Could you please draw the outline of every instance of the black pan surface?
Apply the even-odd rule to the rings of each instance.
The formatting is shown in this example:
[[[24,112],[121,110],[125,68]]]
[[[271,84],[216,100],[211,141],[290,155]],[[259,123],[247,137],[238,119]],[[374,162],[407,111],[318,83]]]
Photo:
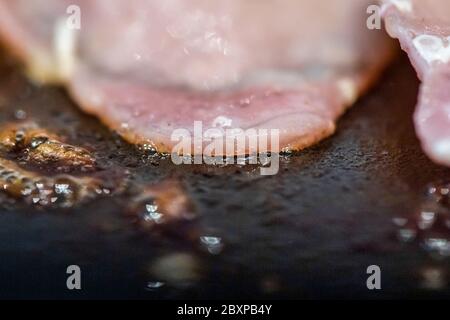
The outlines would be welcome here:
[[[387,72],[379,86],[361,100],[340,120],[337,134],[314,147],[282,159],[280,173],[272,177],[261,177],[257,168],[239,167],[175,166],[168,160],[154,158],[123,141],[93,118],[82,114],[61,89],[52,87],[38,87],[29,83],[16,67],[4,62],[0,72],[0,123],[12,121],[22,109],[28,118],[67,137],[69,142],[93,150],[102,168],[96,175],[102,175],[112,186],[125,173],[133,184],[150,185],[168,179],[176,179],[185,187],[195,206],[197,218],[191,222],[170,224],[159,228],[144,228],[124,213],[130,202],[127,192],[102,197],[70,210],[42,210],[11,201],[0,192],[0,298],[143,298],[147,299],[248,298],[413,298],[450,297],[448,251],[444,245],[450,237],[445,209],[435,224],[421,230],[419,217],[428,198],[425,194],[428,186],[450,179],[450,170],[433,164],[422,152],[414,133],[412,119],[419,83],[406,57],[401,57]],[[66,267],[75,264],[82,269],[82,291],[69,291],[66,287]],[[380,266],[382,273],[382,290],[371,291],[366,288],[367,268],[370,264]],[[199,239],[208,235],[210,241],[221,240],[212,250]],[[46,168],[33,168],[45,174],[53,174]]]

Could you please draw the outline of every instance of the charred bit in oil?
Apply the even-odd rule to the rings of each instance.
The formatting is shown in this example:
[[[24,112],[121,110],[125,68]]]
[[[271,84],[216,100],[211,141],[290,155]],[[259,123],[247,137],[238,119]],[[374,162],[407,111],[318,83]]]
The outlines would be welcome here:
[[[43,207],[47,207],[52,206],[66,208],[83,203],[97,194],[96,191],[100,185],[99,181],[90,177],[82,178],[78,178],[66,175],[60,175],[53,177],[45,177],[21,168],[12,161],[0,158],[0,189],[14,199],[21,200],[28,204]]]
[[[155,185],[140,187],[140,191],[136,193],[127,209],[127,215],[134,218],[137,224],[145,229],[150,229],[159,226],[175,225],[180,226],[183,224],[187,225],[196,219],[196,211],[195,206],[180,181],[174,179],[170,179]],[[196,231],[192,230],[186,234],[192,233],[192,237],[197,237]]]
[[[75,168],[80,168],[84,171],[89,171],[95,168],[96,162],[90,152],[83,148],[65,143],[60,137],[41,128],[32,122],[24,123],[11,123],[0,129],[0,151],[6,153],[14,153],[22,157],[27,161],[40,165],[56,165],[71,170]]]

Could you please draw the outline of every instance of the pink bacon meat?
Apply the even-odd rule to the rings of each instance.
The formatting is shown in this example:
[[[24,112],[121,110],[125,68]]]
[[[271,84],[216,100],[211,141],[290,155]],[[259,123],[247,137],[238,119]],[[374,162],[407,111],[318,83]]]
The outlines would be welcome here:
[[[193,121],[201,121],[205,127],[280,130],[280,149],[298,150],[309,146],[332,134],[338,118],[378,77],[393,55],[393,45],[382,32],[368,30],[366,26],[366,10],[371,0],[322,1],[302,0],[230,0],[226,1],[194,0],[170,0],[166,1],[146,0],[0,0],[0,36],[11,50],[24,61],[32,77],[37,80],[63,84],[82,109],[98,117],[112,129],[117,131],[132,143],[152,144],[161,152],[170,152],[177,142],[171,140],[171,132],[182,127],[193,133]],[[81,30],[69,30],[66,25],[67,9],[71,4],[81,8]]]
[[[443,165],[450,166],[450,2],[446,0],[384,0],[383,13],[389,34],[393,37],[399,39],[403,49],[407,52],[422,82],[418,104],[414,118],[417,133],[421,141],[424,150],[431,159]]]

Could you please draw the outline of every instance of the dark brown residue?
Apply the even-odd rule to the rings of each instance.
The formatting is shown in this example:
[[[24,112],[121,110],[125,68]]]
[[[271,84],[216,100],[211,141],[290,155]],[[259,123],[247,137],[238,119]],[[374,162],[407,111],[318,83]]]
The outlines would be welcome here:
[[[94,170],[96,162],[92,154],[84,148],[68,144],[62,141],[64,139],[32,122],[13,122],[0,127],[0,151],[10,154],[15,154],[15,156],[29,162],[39,165],[52,166],[56,168],[60,171],[75,171],[77,170],[90,171]]]
[[[86,200],[94,198],[97,194],[101,194],[105,190],[101,188],[101,183],[97,180],[89,177],[79,178],[67,175],[58,175],[51,177],[43,176],[38,174],[21,168],[13,161],[0,158],[0,185],[3,191],[15,199],[23,201],[27,204],[42,207],[71,207],[84,203]]]
[[[450,290],[443,278],[450,265],[449,257],[424,250],[423,241],[403,242],[398,239],[399,223],[413,223],[416,229],[425,190],[430,182],[450,181],[450,169],[435,165],[423,154],[414,132],[412,117],[417,98],[418,80],[405,56],[393,66],[379,86],[364,98],[339,121],[337,134],[314,147],[282,159],[279,175],[261,178],[257,169],[244,166],[211,167],[203,166],[174,166],[169,159],[160,158],[152,152],[129,145],[94,118],[82,114],[61,89],[48,87],[38,88],[27,82],[15,69],[3,67],[0,79],[0,127],[24,117],[55,136],[58,141],[87,150],[95,160],[95,169],[87,173],[79,170],[67,173],[78,179],[88,178],[100,181],[105,193],[62,211],[27,205],[25,210],[19,201],[11,204],[2,200],[0,207],[2,271],[16,275],[13,281],[6,277],[0,279],[1,297],[20,296],[31,287],[43,297],[54,297],[59,294],[61,266],[77,263],[87,266],[90,287],[79,294],[87,298],[221,298],[382,298],[450,297]],[[171,262],[174,255],[195,263],[201,276],[187,287],[175,289],[148,269],[161,259]],[[28,173],[53,178],[61,174],[56,165],[41,165],[6,151],[3,156]],[[375,293],[365,289],[366,267],[373,264],[379,265],[383,273],[383,290]],[[431,229],[419,231],[418,239],[449,239],[445,216],[442,212]],[[146,205],[159,200],[155,213],[170,213],[168,223],[144,222]],[[442,248],[442,241],[428,241],[432,248]],[[195,220],[184,219],[184,212],[195,213]],[[10,194],[0,191],[0,200],[11,198]],[[38,219],[29,218],[28,213],[37,213]],[[17,267],[27,265],[18,274]],[[172,208],[170,201],[181,204]],[[61,212],[70,213],[61,219]],[[422,286],[422,278],[429,282]]]

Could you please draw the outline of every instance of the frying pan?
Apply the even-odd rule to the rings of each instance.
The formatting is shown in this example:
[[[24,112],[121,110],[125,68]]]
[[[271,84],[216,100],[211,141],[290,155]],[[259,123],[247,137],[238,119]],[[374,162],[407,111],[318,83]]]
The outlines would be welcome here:
[[[260,176],[257,168],[233,166],[175,166],[169,160],[151,156],[124,141],[101,125],[96,119],[81,113],[61,88],[39,87],[27,81],[18,68],[4,59],[0,70],[0,123],[12,121],[20,114],[67,138],[69,142],[93,150],[101,168],[98,173],[112,187],[126,175],[130,185],[156,185],[168,179],[179,181],[195,208],[195,220],[146,229],[125,213],[131,200],[128,191],[115,193],[70,209],[44,209],[26,205],[0,194],[0,298],[80,298],[211,299],[322,298],[450,298],[449,276],[449,259],[429,246],[434,239],[446,240],[450,233],[439,221],[428,229],[420,230],[418,218],[428,200],[427,187],[439,184],[450,178],[450,170],[434,164],[423,154],[414,132],[412,119],[419,83],[406,57],[402,56],[388,70],[377,87],[364,97],[339,121],[337,134],[316,146],[282,158],[280,173],[275,176]],[[82,269],[82,290],[72,291],[66,289],[66,267],[77,264]],[[367,268],[372,264],[381,268],[381,290],[367,290]],[[48,168],[32,168],[46,175],[53,174]]]

